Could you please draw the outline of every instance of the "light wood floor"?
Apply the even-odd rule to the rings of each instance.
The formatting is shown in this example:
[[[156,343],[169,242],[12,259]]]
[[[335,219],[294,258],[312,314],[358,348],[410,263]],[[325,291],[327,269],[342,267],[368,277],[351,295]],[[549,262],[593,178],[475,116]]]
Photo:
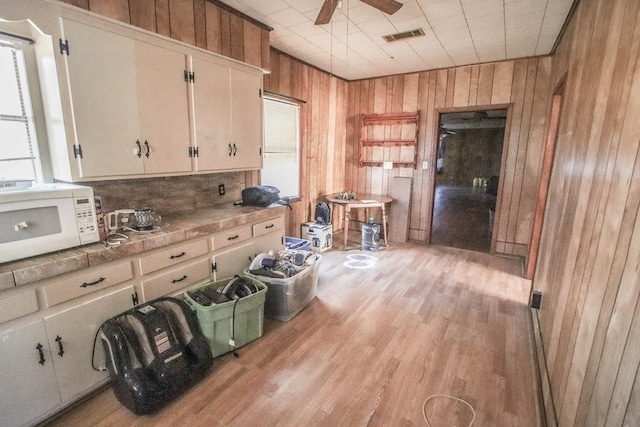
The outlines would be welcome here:
[[[120,405],[109,388],[105,388],[49,424],[58,426],[424,426],[422,407],[427,396],[442,394],[456,396],[467,401],[477,413],[474,426],[540,426],[538,389],[533,348],[531,319],[527,305],[529,282],[520,277],[520,262],[457,249],[409,244],[394,244],[389,248],[375,252],[333,250],[322,254],[317,298],[289,323],[266,319],[263,337],[239,349],[240,357],[227,354],[216,359],[211,373],[190,391],[155,415],[137,417]],[[426,404],[427,414],[433,426],[467,426],[472,413],[461,404],[435,397]]]

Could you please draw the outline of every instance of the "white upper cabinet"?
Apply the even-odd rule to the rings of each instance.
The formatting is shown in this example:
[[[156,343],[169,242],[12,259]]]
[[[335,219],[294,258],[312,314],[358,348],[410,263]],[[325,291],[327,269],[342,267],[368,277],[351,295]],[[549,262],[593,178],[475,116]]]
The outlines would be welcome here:
[[[74,126],[68,127],[73,144],[69,153],[79,164],[77,179],[119,176],[187,172],[191,171],[191,160],[189,156],[189,122],[187,100],[187,84],[184,78],[186,54],[150,44],[70,20],[62,19],[64,37],[69,42],[69,54],[63,54],[66,67]]]
[[[191,171],[191,159],[189,155],[190,137],[189,129],[188,86],[185,80],[186,58],[184,53],[167,49],[142,42],[136,42],[136,82],[140,123],[140,136],[143,149],[142,157],[144,162],[145,173],[155,174]]]
[[[73,117],[66,117],[67,124],[66,128],[69,154],[72,162],[77,162],[78,166],[75,179],[144,173],[144,163],[135,155],[136,149],[135,141],[140,139],[140,123],[138,115],[134,40],[72,21],[62,19],[63,36],[69,43],[69,55],[61,54],[65,62],[67,75],[59,77],[67,79],[71,104],[70,112]]]
[[[192,89],[194,130],[193,134],[194,144],[198,149],[198,155],[196,159],[196,169],[200,171],[260,169],[262,165],[262,75],[258,70],[246,71],[221,63],[198,57],[192,57],[192,68],[195,79]]]

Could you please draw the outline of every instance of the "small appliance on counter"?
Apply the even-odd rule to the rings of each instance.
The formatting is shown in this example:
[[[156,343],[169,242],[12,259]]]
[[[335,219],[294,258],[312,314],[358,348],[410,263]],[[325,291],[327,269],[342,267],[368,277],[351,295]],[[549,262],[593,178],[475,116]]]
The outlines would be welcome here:
[[[0,263],[43,254],[99,241],[99,233],[96,216],[93,189],[87,186],[59,183],[33,185],[24,189],[13,189],[9,191],[0,191]]]
[[[161,222],[161,216],[155,212],[152,208],[148,207],[133,209],[122,209],[116,210],[107,214],[107,224],[109,233],[114,233],[120,231],[149,232],[159,229]]]
[[[149,207],[144,207],[136,209],[121,209],[111,212],[106,215],[107,235],[106,243],[111,246],[117,246],[121,244],[129,238],[124,232],[128,231],[136,233],[151,233],[159,230],[161,225],[162,217]]]

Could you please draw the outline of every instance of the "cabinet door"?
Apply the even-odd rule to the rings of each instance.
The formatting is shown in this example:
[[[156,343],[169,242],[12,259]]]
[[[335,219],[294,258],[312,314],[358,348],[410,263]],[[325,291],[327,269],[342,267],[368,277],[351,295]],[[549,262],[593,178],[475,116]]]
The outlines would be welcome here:
[[[232,162],[231,127],[231,115],[230,104],[231,90],[229,84],[229,75],[230,71],[228,67],[217,63],[199,58],[192,57],[192,69],[195,74],[195,82],[191,85],[193,106],[194,145],[198,146],[198,155],[196,162],[198,171],[231,169],[233,166]]]
[[[0,335],[0,380],[3,390],[0,394],[0,425],[5,426],[23,425],[49,412],[59,405],[61,401],[57,386],[51,351],[50,352],[43,321],[39,321]]]
[[[252,242],[215,254],[213,258],[213,262],[215,266],[215,280],[220,280],[233,277],[235,275],[242,274],[244,270],[250,266],[251,262],[255,256],[255,251],[253,243]]]
[[[135,41],[135,53],[138,101],[140,125],[140,139],[145,173],[191,172],[191,159],[189,155],[190,135],[189,131],[188,86],[183,74],[186,69],[186,55],[180,52],[142,42]]]
[[[284,249],[284,241],[285,239],[284,230],[278,230],[278,231],[255,238],[253,243],[255,252],[257,254],[268,252],[272,249],[276,254],[280,251]]]
[[[68,40],[70,55],[64,55],[72,106],[72,120],[75,126],[70,129],[75,132],[74,142],[82,147],[82,159],[74,159],[73,147],[69,147],[69,155],[72,161],[79,161],[80,177],[105,177],[117,175],[140,174],[144,172],[143,163],[136,155],[137,151],[136,142],[140,137],[139,132],[140,128],[136,88],[135,53],[133,39],[65,19],[62,22],[64,38]]]
[[[263,124],[262,110],[263,111],[261,92],[262,86],[262,76],[246,72],[233,68],[230,75],[231,95],[231,111],[233,158],[233,167],[240,169],[258,169],[262,168]]]
[[[91,364],[94,341],[96,333],[104,321],[116,315],[133,307],[132,296],[134,292],[133,286],[129,286],[117,291],[100,297],[68,310],[49,317],[44,320],[57,378],[61,397],[63,401],[68,401],[95,385],[108,378],[108,373],[95,371]],[[105,358],[102,344],[99,337],[96,343],[95,366],[104,365]]]

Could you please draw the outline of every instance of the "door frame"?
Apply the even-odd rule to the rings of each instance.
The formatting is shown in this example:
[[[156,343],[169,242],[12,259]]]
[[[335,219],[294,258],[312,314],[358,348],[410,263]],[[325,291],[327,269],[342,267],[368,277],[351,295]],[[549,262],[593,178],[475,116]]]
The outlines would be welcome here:
[[[433,118],[435,125],[433,128],[432,137],[433,144],[431,148],[433,161],[431,167],[432,171],[431,178],[431,185],[429,197],[429,205],[426,228],[427,232],[426,237],[426,242],[431,244],[432,227],[434,214],[437,166],[437,152],[439,139],[440,121],[440,117],[442,113],[463,112],[469,112],[493,110],[507,110],[502,149],[502,155],[500,165],[501,174],[504,169],[507,157],[507,151],[505,148],[510,136],[511,122],[513,103],[506,103],[504,104],[494,104],[470,106],[459,107],[439,108],[435,109]],[[499,223],[502,188],[504,183],[500,178],[496,199],[496,208],[494,218],[494,224],[492,231],[489,253],[495,253],[498,227],[494,225]]]
[[[567,75],[565,73],[556,86],[551,99],[551,103],[548,116],[549,118],[543,158],[539,189],[533,221],[531,238],[529,248],[529,252],[525,274],[525,278],[529,279],[533,279],[537,262],[545,212],[549,187],[553,165],[555,151],[560,124]]]

